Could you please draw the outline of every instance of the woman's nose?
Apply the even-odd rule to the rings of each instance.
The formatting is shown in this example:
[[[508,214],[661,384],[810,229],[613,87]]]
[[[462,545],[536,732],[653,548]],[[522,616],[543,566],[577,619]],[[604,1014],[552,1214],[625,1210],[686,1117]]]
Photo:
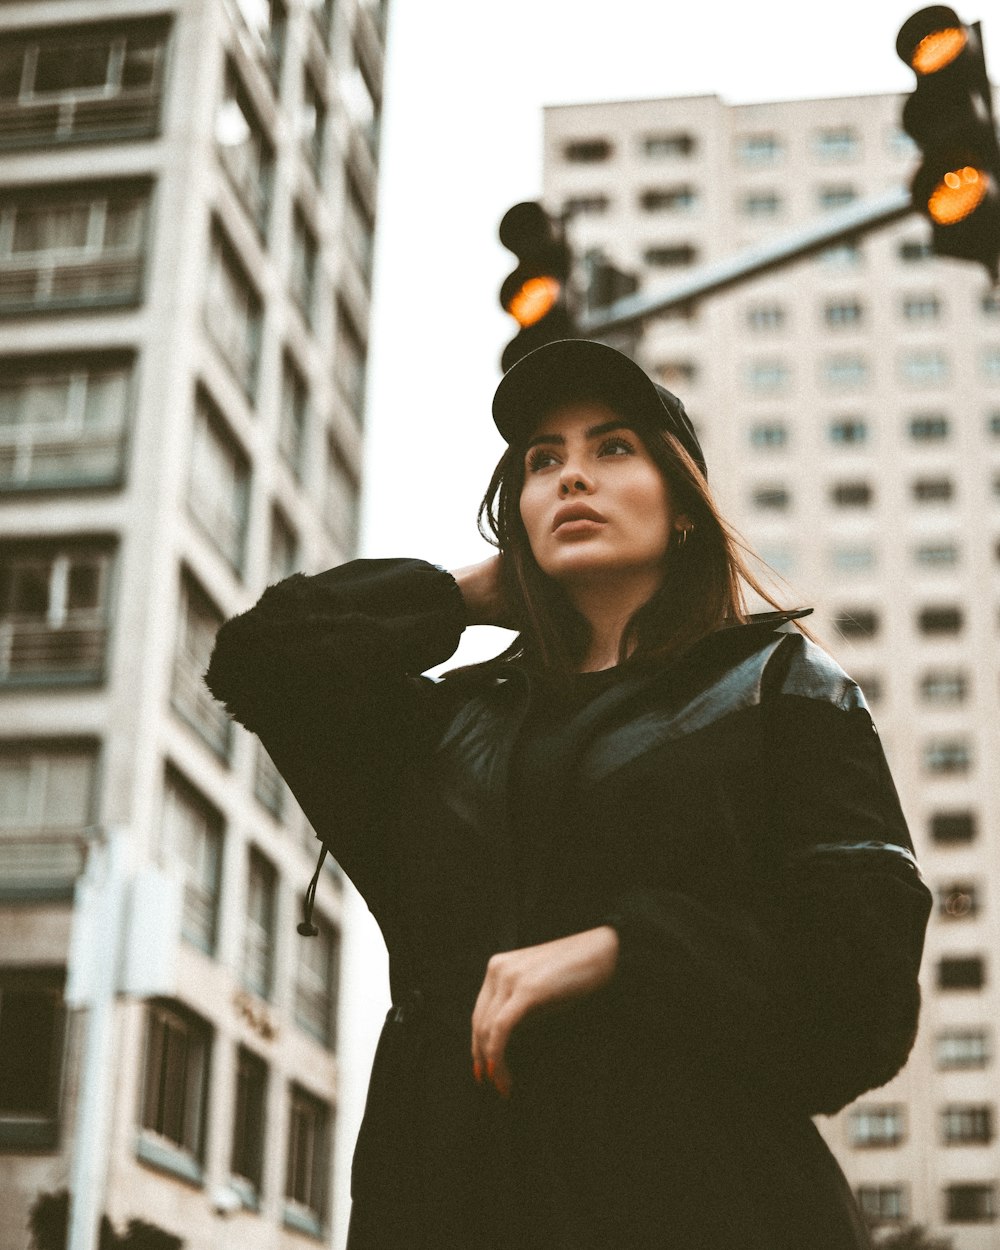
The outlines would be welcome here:
[[[560,474],[559,491],[564,496],[573,493],[583,493],[592,491],[592,483],[588,475],[579,468],[567,463]]]

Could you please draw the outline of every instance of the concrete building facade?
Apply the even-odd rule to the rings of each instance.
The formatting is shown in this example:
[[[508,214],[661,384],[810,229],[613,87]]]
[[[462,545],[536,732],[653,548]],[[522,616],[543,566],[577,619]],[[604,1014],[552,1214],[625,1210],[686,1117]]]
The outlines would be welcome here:
[[[94,1099],[85,1062],[93,1007],[66,1005],[75,880],[85,870],[100,890],[112,843],[124,847],[129,960],[166,933],[135,884],[151,868],[178,885],[177,935],[168,964],[139,994],[115,983],[103,1111],[109,1147],[92,1163],[93,1201],[118,1229],[140,1218],[196,1246],[280,1247],[332,1241],[349,1199],[331,1185],[338,1096],[337,1014],[342,884],[334,865],[318,880],[318,937],[297,938],[294,927],[316,856],[314,836],[257,741],[230,724],[200,682],[217,626],[294,568],[314,571],[349,558],[355,548],[387,0],[368,0],[12,0],[0,12],[0,813],[0,1245],[26,1245],[29,1212],[40,1196],[66,1189],[93,1143],[76,1137],[82,1105]],[[110,930],[104,960],[119,957]]]
[[[887,750],[926,879],[935,897],[922,974],[924,1005],[920,1035],[908,1067],[894,1080],[820,1125],[866,1210],[885,1225],[915,1221],[952,1238],[956,1250],[1000,1248],[1000,1159],[997,1142],[1000,907],[1000,297],[979,267],[932,257],[927,223],[915,215],[877,233],[709,300],[689,313],[650,321],[640,336],[636,355],[652,375],[683,397],[702,439],[721,508],[787,585],[772,581],[784,602],[813,604],[818,635],[864,689]],[[729,106],[714,96],[552,107],[545,114],[545,202],[550,211],[567,214],[576,255],[598,248],[620,268],[638,273],[645,292],[667,285],[688,267],[725,256],[843,204],[901,186],[912,172],[917,154],[899,125],[902,97],[888,95]]]

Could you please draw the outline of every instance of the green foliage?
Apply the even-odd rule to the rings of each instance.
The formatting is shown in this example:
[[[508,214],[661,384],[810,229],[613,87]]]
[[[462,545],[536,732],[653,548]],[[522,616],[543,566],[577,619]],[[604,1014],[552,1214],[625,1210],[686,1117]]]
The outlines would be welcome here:
[[[52,1193],[39,1194],[28,1216],[32,1250],[66,1250],[68,1240],[69,1196],[65,1189]],[[183,1250],[183,1239],[140,1219],[130,1219],[124,1233],[118,1234],[105,1214],[101,1219],[98,1250]]]

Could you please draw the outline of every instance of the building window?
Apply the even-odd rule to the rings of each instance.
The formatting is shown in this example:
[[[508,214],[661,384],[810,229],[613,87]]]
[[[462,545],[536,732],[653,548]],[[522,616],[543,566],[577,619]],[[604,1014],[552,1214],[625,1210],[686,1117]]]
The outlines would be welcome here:
[[[868,439],[868,427],[867,422],[859,418],[840,418],[830,423],[828,430],[828,435],[831,442],[843,446],[857,446],[866,443]]]
[[[923,754],[925,770],[929,773],[938,775],[953,774],[963,774],[969,771],[971,764],[971,752],[968,743],[960,739],[941,739],[932,741],[925,745]]]
[[[981,1029],[950,1030],[939,1035],[936,1042],[936,1057],[937,1067],[942,1070],[961,1069],[982,1069],[990,1063],[991,1051],[989,1037],[986,1031]]]
[[[20,35],[7,31],[0,80],[0,146],[4,149],[105,139],[121,140],[147,137],[156,134],[159,119],[167,28],[161,21],[65,29],[60,27]]]
[[[924,675],[920,683],[920,696],[924,702],[940,705],[951,705],[963,702],[968,695],[968,681],[964,672],[953,670],[941,670],[930,672]]]
[[[0,968],[0,1148],[34,1151],[55,1149],[58,1140],[65,1027],[65,1010],[63,1002],[63,974],[61,970],[32,970]]]
[[[908,1215],[908,1204],[905,1187],[899,1184],[861,1186],[856,1190],[858,1203],[863,1214],[870,1223],[890,1223],[904,1221]]]
[[[964,618],[962,610],[958,607],[942,605],[924,608],[920,611],[917,618],[918,629],[922,634],[930,636],[955,635],[961,632],[964,624]]]
[[[824,309],[824,320],[827,325],[834,328],[840,328],[848,326],[859,326],[863,320],[863,307],[859,300],[840,300],[827,303]]]
[[[850,1132],[851,1144],[856,1147],[890,1147],[900,1145],[904,1139],[904,1117],[903,1108],[898,1105],[869,1105],[854,1109],[850,1116]]]
[[[363,423],[367,367],[367,349],[356,321],[343,301],[338,301],[335,358],[335,376],[349,408],[359,425]]]
[[[974,842],[976,835],[976,819],[974,813],[966,811],[953,811],[951,812],[939,812],[932,815],[930,822],[930,835],[933,842],[939,844],[960,844]]]
[[[909,426],[910,438],[915,442],[939,442],[947,439],[949,432],[949,425],[947,417],[943,414],[937,413],[923,413],[912,417]]]
[[[754,167],[773,164],[780,160],[783,155],[784,145],[777,135],[770,133],[755,133],[739,137],[737,141],[737,155],[742,164]]]
[[[312,72],[307,67],[303,73],[302,98],[298,117],[299,137],[303,152],[318,181],[322,181],[322,175],[328,110],[323,96]]]
[[[273,762],[263,746],[258,740],[256,745],[254,775],[254,791],[256,799],[279,821],[284,813],[287,801],[287,787]]]
[[[0,490],[44,488],[69,489],[120,484],[123,474],[131,369],[129,359],[92,357],[17,360],[9,358],[0,362]]]
[[[990,436],[994,438],[1000,438],[1000,409],[989,414],[987,418],[987,431]]]
[[[108,630],[112,553],[106,541],[92,540],[59,547],[46,543],[0,546],[0,683],[61,680],[98,681],[103,675]]]
[[[252,48],[275,88],[279,84],[287,35],[287,8],[285,0],[237,0],[238,10],[246,25]]]
[[[925,478],[915,480],[911,485],[911,490],[914,500],[919,503],[942,502],[950,501],[954,494],[953,482],[948,478]]]
[[[761,423],[752,427],[750,431],[750,443],[752,447],[771,449],[786,446],[789,438],[788,429],[784,423],[778,422]]]
[[[819,260],[825,267],[839,270],[857,268],[863,262],[863,254],[860,244],[847,241],[825,249],[819,253]]]
[[[267,584],[271,585],[286,578],[296,571],[298,563],[298,538],[291,524],[279,508],[272,508],[268,563]]]
[[[989,346],[983,350],[982,361],[982,369],[984,377],[990,382],[1000,382],[1000,346]]]
[[[83,869],[86,851],[85,834],[93,819],[97,749],[93,745],[0,742],[0,899],[66,899],[72,897],[75,881]]]
[[[783,200],[776,192],[754,192],[744,195],[740,205],[740,211],[743,216],[751,219],[772,218],[779,216],[783,208]]]
[[[827,384],[840,388],[863,386],[869,379],[869,363],[861,356],[841,356],[827,359],[823,365],[823,379]]]
[[[667,212],[686,212],[692,210],[698,203],[698,195],[695,189],[688,184],[674,187],[648,189],[639,196],[639,204],[643,211],[652,213]]]
[[[880,622],[877,612],[867,609],[852,609],[840,611],[834,615],[834,626],[845,639],[856,640],[868,640],[878,635]]]
[[[318,249],[318,244],[314,233],[301,210],[296,206],[293,217],[292,246],[289,282],[291,294],[302,312],[308,324],[312,324]]]
[[[609,196],[599,194],[570,197],[564,202],[563,213],[569,217],[588,216],[600,216],[605,214],[610,206]]]
[[[902,307],[903,316],[907,321],[916,322],[935,322],[940,319],[942,307],[939,297],[934,294],[921,294],[904,296]]]
[[[230,1163],[231,1175],[247,1182],[255,1194],[260,1193],[263,1170],[263,1149],[266,1138],[266,1107],[268,1080],[268,1069],[264,1060],[243,1046],[238,1048],[233,1119],[233,1133]]]
[[[255,391],[263,312],[261,299],[233,249],[224,238],[219,227],[213,227],[206,288],[205,321],[207,331],[247,395],[252,398]]]
[[[881,702],[884,696],[883,680],[879,674],[861,674],[855,678],[869,706]]]
[[[203,676],[208,667],[216,635],[224,620],[223,615],[191,575],[186,570],[182,575],[180,584],[178,625],[174,661],[171,703],[174,710],[220,758],[227,759],[231,740],[231,722],[222,705],[214,700],[204,683]]]
[[[757,331],[776,330],[782,328],[786,321],[786,310],[782,305],[756,305],[749,308],[746,314],[747,323],[751,329]]]
[[[861,481],[836,483],[832,486],[830,492],[831,500],[836,507],[867,507],[872,504],[874,496],[872,488],[869,483]]]
[[[273,982],[277,886],[277,873],[274,865],[259,852],[251,848],[248,865],[246,916],[242,964],[242,979],[245,986],[265,999],[270,997]]]
[[[611,142],[607,139],[595,138],[593,139],[582,139],[568,142],[564,145],[563,152],[564,159],[569,163],[580,164],[587,164],[600,163],[608,160],[612,155],[613,150]]]
[[[223,97],[216,112],[215,137],[218,155],[240,198],[261,234],[266,232],[273,192],[275,153],[273,145],[233,65],[227,65]]]
[[[923,385],[932,384],[939,384],[947,381],[949,377],[949,363],[943,352],[937,350],[909,352],[903,356],[901,362],[901,375],[904,381]]]
[[[839,571],[849,573],[863,572],[872,569],[876,562],[874,549],[869,546],[858,546],[856,547],[842,547],[834,548],[831,554],[831,562],[833,567]]]
[[[991,1183],[970,1183],[966,1184],[950,1184],[945,1190],[945,1220],[950,1223],[970,1223],[993,1222],[997,1217],[996,1187]]]
[[[934,255],[933,246],[930,240],[903,240],[898,247],[898,257],[905,264],[917,264],[931,259]]]
[[[854,158],[860,155],[861,147],[861,138],[857,131],[850,127],[842,126],[818,130],[814,137],[814,149],[817,157],[823,160],[845,160]]]
[[[995,319],[1000,318],[1000,293],[995,290],[989,290],[982,295],[980,302],[981,311],[984,317],[991,319]]]
[[[352,176],[348,173],[344,203],[343,233],[349,248],[365,279],[370,280],[373,262],[374,250],[375,221],[357,182]]]
[[[686,267],[694,264],[697,258],[697,249],[689,244],[665,246],[655,246],[646,249],[643,254],[644,263],[649,266],[660,268],[673,268]]]
[[[789,383],[791,378],[791,369],[785,362],[776,360],[752,361],[747,367],[747,381],[751,390],[758,392],[771,392],[784,389]]]
[[[956,544],[944,542],[919,545],[915,550],[914,555],[916,563],[925,567],[938,568],[951,567],[957,564],[959,560],[959,550]]]
[[[177,1003],[153,1002],[148,1006],[141,1125],[145,1133],[152,1134],[183,1154],[194,1168],[194,1175],[200,1178],[204,1144],[211,1038],[210,1026],[203,1020]]]
[[[319,931],[316,936],[297,944],[298,961],[296,975],[294,1012],[296,1023],[325,1047],[332,1049],[336,1033],[336,1011],[339,982],[340,936],[336,928],[321,917],[313,917]]]
[[[791,504],[791,494],[785,486],[762,486],[755,488],[752,492],[752,503],[754,508],[761,511],[787,511]]]
[[[283,360],[281,388],[278,445],[279,453],[298,479],[302,477],[308,406],[308,392],[305,380],[290,356],[286,354]]]
[[[657,158],[680,157],[689,157],[694,154],[696,147],[696,141],[693,135],[683,132],[648,134],[642,139],[642,153],[647,157]]]
[[[840,185],[819,188],[816,195],[818,207],[822,210],[827,211],[843,207],[854,202],[858,197],[856,189],[851,186]]]
[[[188,501],[191,512],[211,541],[238,572],[242,569],[249,503],[250,469],[249,460],[227,429],[223,419],[205,391],[199,389],[197,396],[189,474]]]
[[[968,919],[973,917],[978,913],[979,907],[978,889],[974,882],[951,882],[938,888],[938,915],[942,918],[948,920]]]
[[[794,571],[796,562],[793,550],[783,546],[767,546],[758,550],[758,554],[765,565],[782,577],[789,577]]]
[[[327,1207],[327,1180],[330,1148],[331,1117],[328,1105],[309,1094],[299,1086],[292,1085],[291,1094],[285,1189],[285,1198],[292,1208],[286,1207],[286,1220],[289,1214],[304,1216],[311,1231],[319,1231],[325,1219]]]
[[[164,786],[161,839],[167,855],[181,865],[184,881],[182,933],[189,942],[210,955],[215,949],[220,892],[223,837],[223,822],[220,813],[178,773],[171,769],[167,773]]]
[[[946,990],[977,990],[982,988],[985,982],[985,970],[983,958],[979,956],[968,956],[964,957],[946,957],[939,960],[937,982],[939,989]]]
[[[28,312],[111,307],[136,304],[141,298],[149,193],[148,184],[120,182],[111,187],[65,186],[8,192],[0,202],[0,313],[21,314]]]

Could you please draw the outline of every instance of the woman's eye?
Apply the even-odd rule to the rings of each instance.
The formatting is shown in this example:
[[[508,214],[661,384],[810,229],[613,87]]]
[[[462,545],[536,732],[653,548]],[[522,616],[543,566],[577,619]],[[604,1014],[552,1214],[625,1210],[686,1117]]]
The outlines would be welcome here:
[[[634,454],[635,448],[627,439],[619,437],[615,437],[607,440],[600,446],[598,454],[601,456],[621,456]]]
[[[552,464],[556,463],[556,458],[552,452],[542,448],[536,448],[529,455],[527,462],[527,467],[530,472],[536,472],[547,467]]]

